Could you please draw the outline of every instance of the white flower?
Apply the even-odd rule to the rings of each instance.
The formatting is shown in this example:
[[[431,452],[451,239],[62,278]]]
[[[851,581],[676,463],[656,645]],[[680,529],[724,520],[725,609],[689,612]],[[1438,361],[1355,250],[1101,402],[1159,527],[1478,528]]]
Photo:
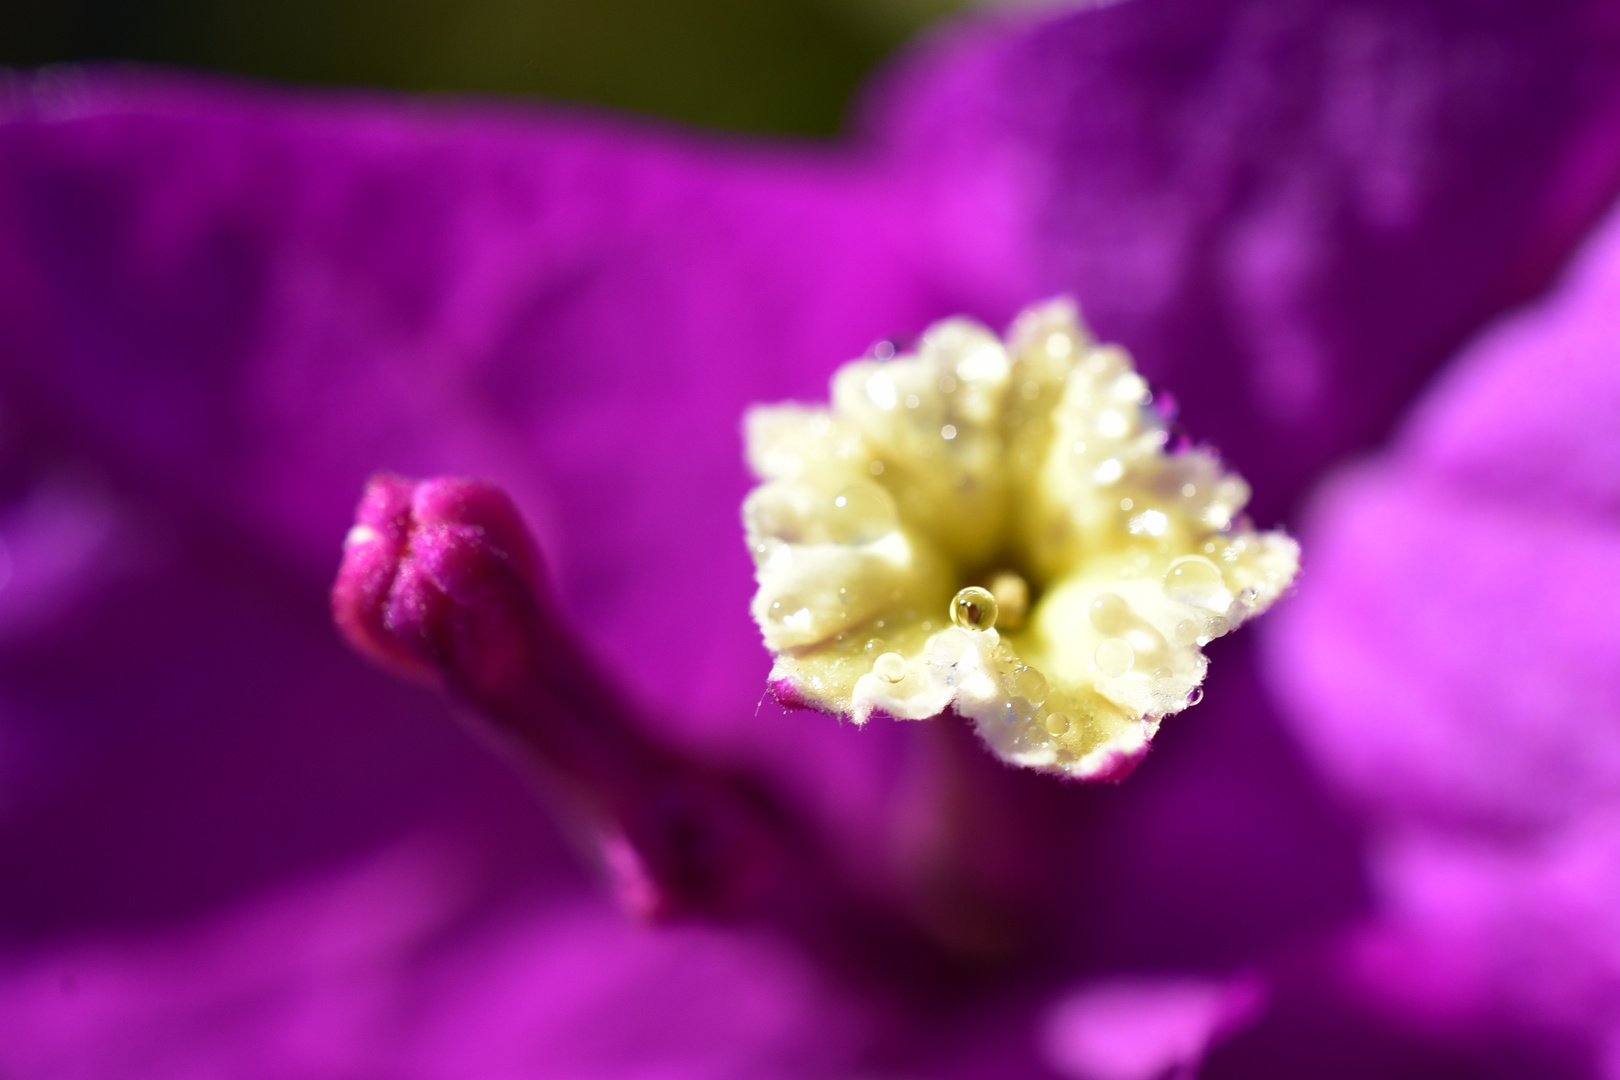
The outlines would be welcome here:
[[[1272,604],[1298,571],[1298,546],[1282,532],[1257,532],[1240,516],[1249,488],[1207,451],[1167,452],[1167,426],[1124,349],[1093,343],[1068,301],[1054,301],[1020,314],[1004,343],[969,319],[950,319],[928,329],[915,355],[853,361],[834,374],[831,409],[790,405],[755,407],[746,420],[749,464],[763,482],[744,502],[743,518],[760,585],[751,609],[775,658],[771,684],[781,699],[865,722],[876,712],[907,720],[935,717],[951,709],[972,720],[984,741],[1005,761],[1089,780],[1118,777],[1140,758],[1163,718],[1197,701],[1207,665],[1200,647]]]

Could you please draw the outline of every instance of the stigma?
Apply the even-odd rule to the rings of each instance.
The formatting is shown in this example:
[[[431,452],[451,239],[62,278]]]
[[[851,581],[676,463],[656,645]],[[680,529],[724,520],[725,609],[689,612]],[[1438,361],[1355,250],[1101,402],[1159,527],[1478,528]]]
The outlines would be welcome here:
[[[745,422],[749,465],[761,481],[744,502],[743,522],[759,585],[751,611],[774,658],[770,684],[780,700],[866,723],[873,715],[922,720],[956,712],[972,721],[985,744],[1006,762],[1079,779],[1117,779],[1139,762],[1163,720],[1200,700],[1207,666],[1202,647],[1264,610],[1285,592],[1298,571],[1299,547],[1281,531],[1257,531],[1243,514],[1249,487],[1208,449],[1172,449],[1169,426],[1125,349],[1093,340],[1071,302],[1059,300],[1025,310],[1002,339],[970,319],[949,319],[925,330],[914,353],[858,359],[836,371],[829,407],[786,404],[751,409]]]

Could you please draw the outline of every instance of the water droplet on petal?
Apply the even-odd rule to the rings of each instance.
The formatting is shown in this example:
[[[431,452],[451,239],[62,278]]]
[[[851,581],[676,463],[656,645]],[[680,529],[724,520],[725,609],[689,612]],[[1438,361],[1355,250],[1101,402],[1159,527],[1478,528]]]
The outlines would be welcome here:
[[[1124,630],[1130,619],[1130,607],[1117,593],[1100,593],[1092,602],[1090,610],[1090,621],[1097,630],[1105,634],[1118,634]]]
[[[1033,705],[1041,705],[1046,699],[1049,692],[1048,682],[1041,672],[1026,665],[1016,669],[1009,678],[1009,685],[1012,693],[1028,701]]]
[[[1221,607],[1225,600],[1224,580],[1218,567],[1208,559],[1201,556],[1185,556],[1174,561],[1165,574],[1164,587],[1170,599],[1181,603],[1213,609]]]
[[[896,527],[897,515],[891,498],[883,489],[869,483],[855,483],[844,488],[833,500],[828,519],[828,532],[836,542],[846,544],[867,544],[882,538]]]
[[[884,653],[887,649],[887,642],[883,639],[879,637],[874,637],[865,642],[864,649],[866,655],[875,657]]]
[[[1197,705],[1202,701],[1204,694],[1202,687],[1194,687],[1187,695],[1186,699],[1188,707]]]
[[[769,619],[790,629],[798,631],[808,631],[811,625],[812,617],[810,610],[799,598],[790,595],[779,598],[769,606]]]
[[[1070,729],[1072,722],[1066,714],[1059,712],[1049,714],[1045,720],[1046,731],[1055,736],[1062,735]]]
[[[976,586],[969,586],[959,591],[951,602],[951,619],[956,626],[970,631],[986,631],[994,628],[998,613],[998,605],[994,596],[989,590]]]
[[[899,654],[894,652],[887,652],[879,656],[873,664],[873,673],[880,679],[891,684],[901,682],[907,674],[907,667],[905,659]]]
[[[1094,661],[1099,671],[1106,676],[1119,677],[1129,672],[1135,664],[1135,651],[1127,640],[1118,637],[1106,639],[1099,644],[1094,655]]]

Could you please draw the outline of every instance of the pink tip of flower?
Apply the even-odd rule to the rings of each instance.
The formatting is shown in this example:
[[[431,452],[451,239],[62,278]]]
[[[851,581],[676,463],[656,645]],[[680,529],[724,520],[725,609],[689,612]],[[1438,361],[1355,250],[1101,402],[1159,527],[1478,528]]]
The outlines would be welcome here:
[[[377,474],[368,483],[345,542],[343,561],[331,596],[336,624],[352,646],[373,661],[402,676],[429,681],[456,662],[469,660],[469,646],[477,645],[480,667],[491,668],[489,648],[512,636],[498,632],[522,616],[509,610],[513,597],[530,595],[537,587],[537,561],[519,512],[504,492],[484,482],[445,478],[417,482],[389,474]],[[477,621],[462,615],[463,608],[476,612]]]
[[[1133,751],[1111,750],[1104,755],[1096,767],[1084,775],[1086,782],[1101,783],[1118,782],[1127,778],[1147,756],[1149,745],[1144,745]]]
[[[785,710],[816,710],[816,706],[792,679],[773,679],[769,684],[769,691],[776,702]]]

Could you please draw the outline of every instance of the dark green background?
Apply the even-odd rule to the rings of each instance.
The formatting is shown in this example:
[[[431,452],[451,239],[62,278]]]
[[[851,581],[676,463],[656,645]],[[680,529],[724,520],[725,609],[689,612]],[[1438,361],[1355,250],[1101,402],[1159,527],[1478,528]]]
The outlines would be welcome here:
[[[853,90],[870,69],[924,23],[961,0],[384,0],[0,0],[0,64],[25,66],[96,59],[122,59],[227,71],[301,83],[378,86],[419,91],[519,94],[595,102],[725,129],[818,134],[836,131]]]

